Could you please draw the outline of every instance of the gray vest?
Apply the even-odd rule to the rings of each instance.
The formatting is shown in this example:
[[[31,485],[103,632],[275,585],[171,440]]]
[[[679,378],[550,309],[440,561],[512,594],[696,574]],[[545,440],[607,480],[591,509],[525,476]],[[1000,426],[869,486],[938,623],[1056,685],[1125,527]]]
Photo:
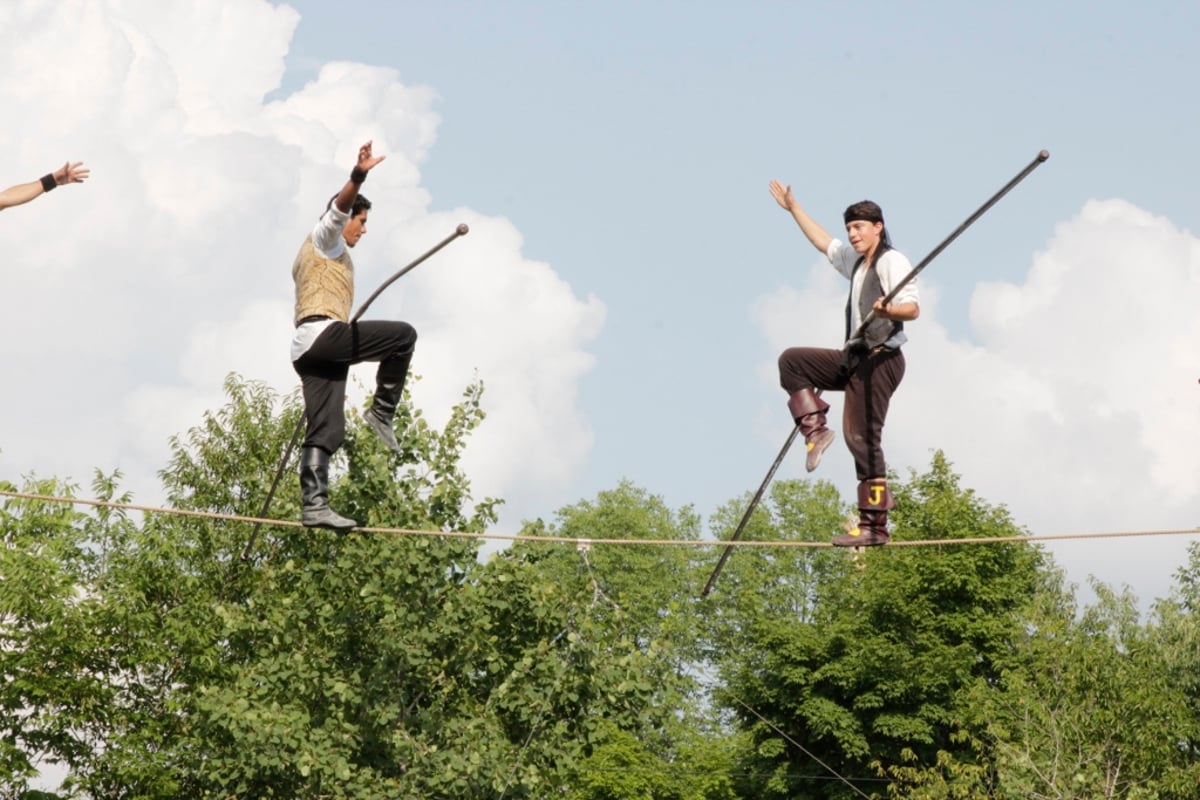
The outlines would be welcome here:
[[[881,242],[875,254],[874,262],[865,274],[859,298],[859,307],[860,319],[865,319],[872,312],[875,301],[887,295],[882,288],[875,266],[883,255],[891,248]],[[884,343],[903,329],[903,322],[876,318],[866,328],[863,341],[858,342],[856,346],[869,350]],[[845,312],[846,331],[845,338],[847,342],[856,331],[851,330],[851,311],[853,299],[854,277],[866,259],[864,255],[858,259],[851,273],[850,286]]]

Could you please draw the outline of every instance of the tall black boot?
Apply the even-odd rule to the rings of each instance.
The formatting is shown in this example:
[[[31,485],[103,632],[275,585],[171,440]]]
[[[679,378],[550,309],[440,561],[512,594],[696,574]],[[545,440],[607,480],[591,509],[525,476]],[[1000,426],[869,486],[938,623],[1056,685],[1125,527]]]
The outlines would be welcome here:
[[[328,505],[329,454],[319,447],[307,446],[302,449],[299,474],[303,501],[301,520],[304,526],[325,528],[341,532],[347,531],[357,526],[355,521],[337,514]]]
[[[371,406],[365,415],[365,422],[394,453],[401,454],[401,449],[395,436],[394,421],[396,410],[401,398],[413,352],[411,351],[390,357],[380,364],[377,375],[377,386]]]
[[[788,407],[795,421],[800,427],[806,441],[806,471],[811,472],[817,468],[824,452],[834,440],[834,433],[826,427],[826,413],[831,406],[820,398],[812,387],[806,387],[791,394],[788,403]]]

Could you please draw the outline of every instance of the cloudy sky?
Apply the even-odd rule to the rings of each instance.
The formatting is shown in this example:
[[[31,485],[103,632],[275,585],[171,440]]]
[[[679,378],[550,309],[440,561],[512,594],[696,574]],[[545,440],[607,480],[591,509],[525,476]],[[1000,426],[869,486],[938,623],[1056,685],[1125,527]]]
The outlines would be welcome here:
[[[0,343],[7,374],[0,415],[0,477],[64,475],[87,487],[93,468],[122,469],[138,501],[157,501],[168,440],[222,402],[221,380],[231,370],[290,392],[298,383],[289,365],[292,256],[366,138],[388,157],[364,187],[375,204],[367,236],[355,251],[360,300],[395,270],[466,221],[472,232],[381,296],[370,315],[406,319],[419,329],[414,399],[438,421],[476,373],[485,381],[488,421],[472,442],[467,463],[478,494],[505,497],[504,531],[627,479],[705,514],[757,485],[791,427],[773,364],[786,345],[838,345],[845,288],[766,192],[777,177],[832,231],[846,205],[867,196],[882,203],[895,244],[916,262],[1044,147],[1052,157],[921,275],[923,317],[909,328],[908,373],[890,412],[886,452],[894,470],[926,469],[932,449],[944,449],[968,485],[1039,534],[1191,527],[1200,524],[1200,325],[1191,300],[1200,291],[1195,88],[1200,7],[1190,2],[1055,4],[693,2],[640,0],[606,2],[272,3],[261,0],[13,0],[0,7],[0,83],[7,122],[0,131],[0,185],[29,181],[72,158],[92,167],[93,180],[0,214],[7,306]],[[1072,579],[1127,583],[1145,599],[1165,592],[1191,538],[1064,542],[1052,549]],[[840,439],[819,472],[852,498],[854,469]],[[803,459],[793,454],[779,476],[802,477]]]

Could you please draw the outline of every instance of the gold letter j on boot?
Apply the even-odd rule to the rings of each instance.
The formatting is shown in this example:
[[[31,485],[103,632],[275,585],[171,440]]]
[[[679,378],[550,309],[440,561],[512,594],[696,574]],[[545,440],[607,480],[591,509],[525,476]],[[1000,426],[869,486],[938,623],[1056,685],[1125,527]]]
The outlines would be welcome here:
[[[888,488],[886,479],[878,478],[860,482],[858,489],[859,521],[857,526],[846,533],[834,537],[832,541],[833,546],[848,547],[859,547],[885,545],[891,540],[888,531],[888,510],[895,506],[895,501]]]

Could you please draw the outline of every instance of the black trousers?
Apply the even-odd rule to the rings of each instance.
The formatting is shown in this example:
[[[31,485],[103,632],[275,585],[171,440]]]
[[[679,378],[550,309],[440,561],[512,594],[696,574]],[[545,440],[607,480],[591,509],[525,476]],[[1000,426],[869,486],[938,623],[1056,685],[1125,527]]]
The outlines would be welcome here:
[[[306,353],[293,363],[294,369],[301,376],[307,426],[304,447],[317,446],[331,454],[342,445],[345,435],[344,403],[346,383],[349,367],[356,363],[380,361],[377,378],[386,375],[389,381],[403,383],[417,337],[415,329],[408,323],[396,321],[370,321],[351,323],[334,321],[325,328]]]
[[[789,348],[779,356],[780,384],[789,395],[804,388],[844,392],[843,435],[854,460],[859,481],[886,477],[886,466],[881,441],[889,403],[905,372],[905,360],[901,350],[874,351],[861,357],[849,376],[842,369],[842,350],[821,348]]]

